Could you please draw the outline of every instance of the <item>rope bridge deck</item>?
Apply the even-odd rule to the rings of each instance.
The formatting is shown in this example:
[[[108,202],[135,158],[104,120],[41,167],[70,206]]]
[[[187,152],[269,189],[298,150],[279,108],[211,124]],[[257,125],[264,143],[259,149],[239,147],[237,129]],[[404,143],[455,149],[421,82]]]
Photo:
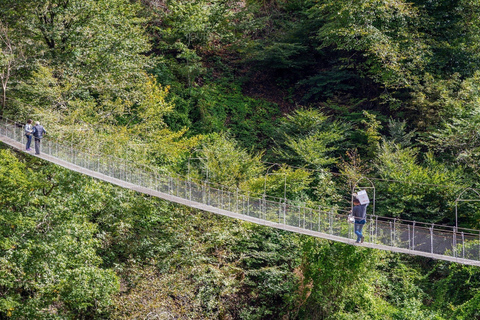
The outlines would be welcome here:
[[[480,231],[420,223],[376,216],[368,216],[367,223],[364,227],[365,243],[355,244],[356,236],[353,231],[353,225],[347,221],[347,215],[338,213],[335,209],[328,210],[305,207],[284,201],[273,201],[240,193],[238,189],[233,192],[223,188],[215,188],[206,183],[197,183],[188,179],[133,166],[124,159],[117,159],[79,151],[49,139],[44,139],[42,154],[37,157],[66,168],[119,186],[193,208],[254,223],[284,230],[353,245],[421,256],[469,265],[480,266]],[[18,150],[25,150],[25,138],[22,125],[8,120],[0,120],[0,141]]]

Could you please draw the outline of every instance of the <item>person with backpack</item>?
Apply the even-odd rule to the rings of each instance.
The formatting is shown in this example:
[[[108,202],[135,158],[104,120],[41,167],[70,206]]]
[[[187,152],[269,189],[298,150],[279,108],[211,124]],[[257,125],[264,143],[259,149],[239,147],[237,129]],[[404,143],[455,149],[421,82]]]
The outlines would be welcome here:
[[[364,237],[362,233],[363,226],[365,225],[366,221],[366,208],[368,204],[361,204],[359,199],[358,198],[354,198],[353,200],[353,204],[352,215],[355,219],[354,223],[354,227],[355,233],[357,237],[356,243],[363,243],[364,239]]]
[[[35,141],[35,154],[38,155],[40,154],[40,144],[44,134],[46,134],[46,131],[43,126],[41,126],[39,121],[36,121],[36,125],[33,128],[33,134]]]
[[[30,151],[31,150],[30,146],[31,146],[33,130],[32,121],[33,120],[29,119],[26,124],[24,128],[26,139],[27,137],[26,150],[26,151]]]

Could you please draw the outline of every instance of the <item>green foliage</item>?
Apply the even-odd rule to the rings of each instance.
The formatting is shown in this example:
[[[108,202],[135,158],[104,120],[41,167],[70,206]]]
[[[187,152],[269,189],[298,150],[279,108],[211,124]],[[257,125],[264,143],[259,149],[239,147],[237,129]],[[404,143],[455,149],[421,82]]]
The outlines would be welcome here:
[[[378,130],[382,129],[381,122],[377,120],[375,115],[370,113],[367,111],[363,111],[363,114],[366,119],[360,121],[365,127],[364,133],[366,137],[366,141],[367,145],[366,149],[370,157],[374,158],[376,154],[378,149],[378,145],[381,139],[381,136]]]
[[[208,45],[214,46],[215,41],[221,41],[232,37],[233,26],[229,21],[235,18],[235,12],[229,8],[228,2],[221,0],[212,1],[198,0],[193,1],[175,0],[170,0],[165,3],[168,10],[160,12],[165,28],[157,28],[161,38],[167,44],[172,44],[179,40],[190,48]]]
[[[242,307],[237,309],[239,319],[254,319],[277,318],[288,315],[295,305],[297,297],[296,292],[298,281],[297,275],[293,271],[299,264],[298,254],[300,249],[295,237],[285,232],[259,226],[251,226],[246,228],[246,232],[240,237],[233,250],[239,257],[237,266],[244,269],[242,284],[243,297],[241,297]]]
[[[423,164],[419,164],[419,149],[407,148],[402,148],[398,145],[391,142],[383,141],[380,147],[376,168],[380,176],[385,182],[379,181],[376,185],[377,200],[382,206],[377,206],[379,215],[404,218],[405,219],[430,222],[451,222],[454,216],[453,203],[459,190],[464,188],[461,180],[462,170],[451,168],[439,162],[429,153],[424,156]]]
[[[219,183],[221,185],[235,188],[240,187],[249,180],[255,177],[263,170],[263,166],[260,160],[262,154],[257,154],[252,156],[244,149],[240,148],[235,140],[225,135],[213,134],[205,138],[197,152],[199,160],[206,172],[204,172],[208,181]]]
[[[337,70],[325,71],[298,82],[298,86],[304,86],[309,89],[303,98],[304,101],[308,101],[312,100],[317,101],[323,98],[329,98],[341,92],[347,92],[353,89],[355,85],[348,83],[356,78],[354,74],[347,70]]]
[[[303,258],[302,262],[303,286],[303,298],[305,302],[299,310],[299,317],[313,319],[352,319],[353,315],[360,316],[365,319],[380,319],[389,314],[389,309],[379,296],[377,290],[379,274],[373,267],[379,257],[379,252],[343,244],[320,241],[314,238],[303,240]]]
[[[77,187],[81,187],[86,181],[78,181],[78,176],[58,168],[42,167],[40,163],[33,163],[33,170],[29,170],[26,165],[15,158],[12,153],[2,150],[0,154],[0,173],[2,201],[0,220],[0,279],[0,316],[8,316],[14,319],[36,318],[41,319],[58,317],[95,319],[104,317],[112,304],[111,296],[119,290],[118,278],[111,270],[101,268],[102,260],[97,253],[101,243],[96,236],[98,228],[88,220],[88,206],[82,208],[74,205],[79,194],[72,192],[71,182],[77,180]]]
[[[0,7],[0,15],[15,46],[12,52],[1,42],[0,73],[4,79],[9,62],[17,63],[9,81],[8,106],[1,113],[42,120],[50,134],[79,148],[121,156],[139,163],[184,173],[188,170],[189,177],[219,183],[230,188],[318,205],[344,204],[342,195],[349,194],[351,183],[363,176],[376,178],[377,214],[454,225],[454,202],[459,192],[478,181],[479,71],[479,4],[473,0],[355,1],[248,1],[241,4],[222,0],[168,1],[87,0],[5,0]],[[441,319],[478,317],[478,275],[475,268],[390,255],[374,250],[321,241],[190,210],[87,179],[27,157],[19,161],[9,152],[0,152],[0,318],[27,319],[185,318],[196,319]],[[459,225],[478,228],[478,208],[473,204],[459,204]],[[260,161],[264,153],[272,161],[313,168],[319,171],[275,165],[268,168]],[[339,164],[339,157],[347,151],[348,160]],[[311,103],[306,110],[299,103]]]
[[[471,76],[479,67],[479,53],[478,46],[480,5],[475,1],[467,0],[434,2],[421,0],[414,1],[418,7],[422,8],[423,22],[422,31],[432,39],[429,42],[433,55],[430,61],[429,71],[439,74],[444,74],[449,75],[457,72],[465,76]]]
[[[406,131],[406,121],[397,121],[390,119],[388,124],[389,132],[390,137],[389,140],[390,141],[401,146],[402,147],[407,147],[411,146],[412,142],[411,140],[415,137],[415,131],[407,132]]]
[[[271,170],[271,172],[266,172],[264,177],[253,178],[249,183],[249,190],[254,194],[260,195],[264,194],[270,196],[280,199],[306,201],[308,198],[309,189],[313,180],[312,176],[312,172],[302,169],[293,169],[286,166],[282,166],[275,170]]]
[[[400,87],[410,83],[412,78],[411,73],[417,68],[422,68],[429,51],[418,29],[418,11],[413,5],[402,1],[376,1],[366,0],[353,3],[346,1],[320,1],[308,11],[313,16],[326,22],[318,29],[317,36],[321,43],[319,50],[329,46],[348,53],[349,58],[345,57],[343,64],[345,67],[358,69],[360,76],[367,76],[372,78],[388,87]]]
[[[213,83],[199,88],[193,88],[187,92],[186,90],[172,92],[171,99],[175,106],[174,112],[166,117],[166,121],[173,130],[186,126],[191,127],[191,134],[199,134],[218,133],[227,131],[240,142],[242,146],[251,149],[261,150],[271,145],[271,138],[275,133],[276,118],[280,113],[279,108],[276,104],[268,102],[262,99],[256,99],[244,96],[238,83],[220,84]]]
[[[445,90],[443,95],[434,99],[433,103],[442,107],[443,112],[438,115],[442,117],[438,125],[429,133],[424,142],[427,146],[441,154],[446,158],[449,158],[460,164],[465,164],[471,169],[478,173],[479,147],[478,135],[479,117],[480,88],[478,84],[480,79],[480,72],[476,72],[473,77],[460,81],[459,79],[455,82],[456,86],[448,91]]]
[[[336,162],[335,152],[338,148],[338,143],[343,140],[346,129],[344,125],[336,121],[329,121],[329,118],[318,110],[298,109],[291,115],[287,115],[282,121],[278,130],[278,137],[276,140],[278,147],[277,151],[280,156],[291,163],[297,165],[309,165],[316,169],[324,168]]]
[[[279,71],[282,70],[287,70],[290,72],[296,69],[303,68],[308,62],[299,58],[307,51],[307,47],[298,43],[283,43],[275,42],[270,45],[265,46],[263,42],[256,44],[262,48],[256,48],[256,50],[249,59],[255,62],[258,68],[271,69]]]

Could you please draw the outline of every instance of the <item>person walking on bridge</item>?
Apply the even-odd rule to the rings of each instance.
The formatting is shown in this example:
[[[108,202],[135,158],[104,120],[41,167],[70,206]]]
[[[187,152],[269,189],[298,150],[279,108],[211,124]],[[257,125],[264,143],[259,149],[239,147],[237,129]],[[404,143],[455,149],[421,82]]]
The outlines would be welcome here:
[[[44,134],[46,134],[46,131],[39,121],[36,121],[36,124],[33,128],[33,134],[35,141],[35,154],[38,155],[40,154],[40,149],[41,139],[42,139]]]
[[[33,120],[29,119],[26,124],[24,128],[26,139],[27,137],[26,150],[26,151],[30,151],[31,150],[30,145],[31,147],[33,129],[32,122],[32,121]]]
[[[355,220],[354,227],[357,238],[356,243],[363,243],[364,239],[362,232],[363,227],[366,222],[366,208],[368,204],[360,204],[360,202],[358,198],[354,198],[353,201],[353,205],[352,214]]]

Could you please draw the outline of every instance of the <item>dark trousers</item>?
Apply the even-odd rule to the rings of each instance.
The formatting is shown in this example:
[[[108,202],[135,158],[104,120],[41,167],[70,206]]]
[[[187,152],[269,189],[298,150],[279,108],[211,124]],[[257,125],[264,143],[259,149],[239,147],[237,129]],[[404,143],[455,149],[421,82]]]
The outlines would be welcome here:
[[[30,149],[31,144],[32,140],[32,135],[26,135],[27,138],[26,149]]]
[[[36,155],[40,154],[40,151],[41,139],[35,138],[35,154],[38,154]]]

